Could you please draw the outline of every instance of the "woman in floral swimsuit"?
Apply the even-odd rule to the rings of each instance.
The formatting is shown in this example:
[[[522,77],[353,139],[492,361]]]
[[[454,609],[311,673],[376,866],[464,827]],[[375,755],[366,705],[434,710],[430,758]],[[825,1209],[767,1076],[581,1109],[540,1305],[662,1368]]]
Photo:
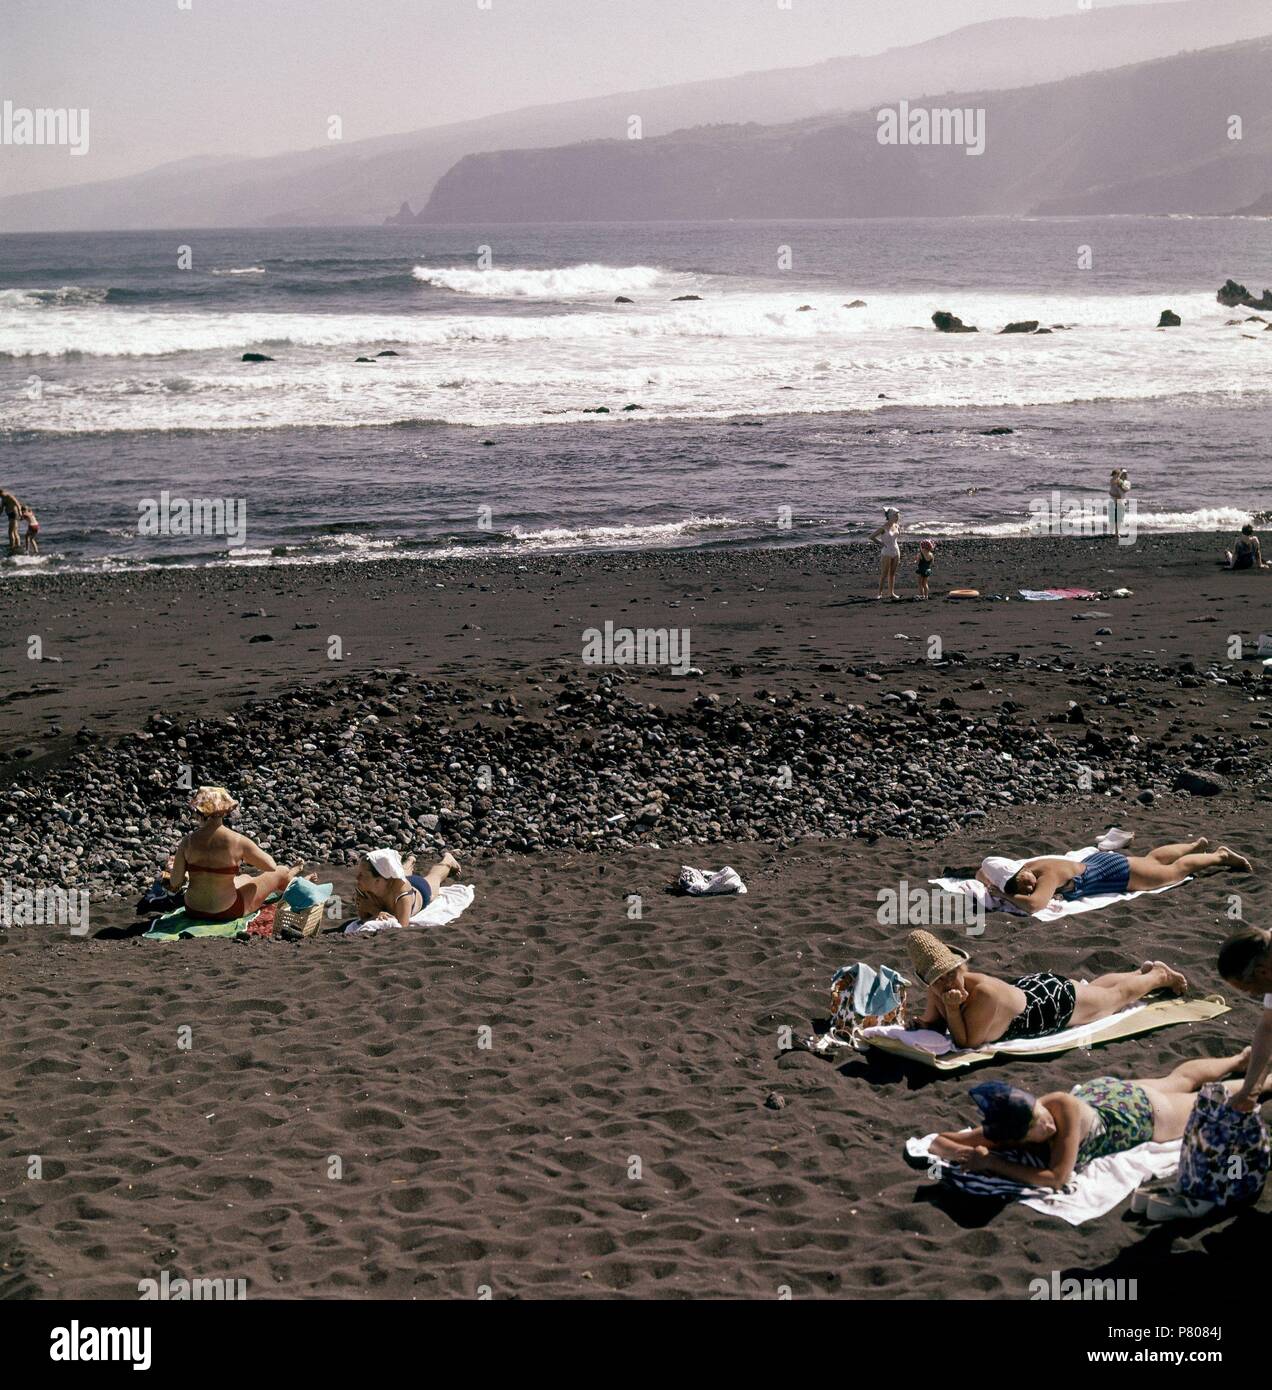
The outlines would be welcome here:
[[[933,1154],[973,1171],[989,1173],[1031,1186],[1065,1187],[1076,1170],[1095,1159],[1127,1150],[1149,1141],[1164,1142],[1182,1138],[1199,1089],[1207,1083],[1239,1075],[1244,1071],[1250,1049],[1234,1057],[1188,1061],[1163,1078],[1124,1080],[1106,1076],[1078,1085],[1068,1092],[1055,1092],[1039,1097],[1001,1082],[984,1083],[970,1091],[983,1116],[980,1129],[939,1135],[930,1148]],[[1045,1160],[1041,1168],[1017,1162],[996,1151],[1032,1149]],[[1227,1081],[1227,1091],[1235,1095],[1241,1081]]]

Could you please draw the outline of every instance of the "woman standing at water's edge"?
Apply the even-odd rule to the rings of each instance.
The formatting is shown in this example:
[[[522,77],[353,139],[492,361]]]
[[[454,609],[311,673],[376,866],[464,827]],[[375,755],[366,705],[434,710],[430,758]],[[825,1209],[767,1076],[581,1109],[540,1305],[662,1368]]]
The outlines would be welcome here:
[[[885,512],[885,522],[871,534],[870,540],[879,546],[881,565],[878,598],[883,599],[887,590],[887,597],[898,598],[895,588],[896,577],[900,559],[899,536],[901,529],[900,512],[889,507]]]

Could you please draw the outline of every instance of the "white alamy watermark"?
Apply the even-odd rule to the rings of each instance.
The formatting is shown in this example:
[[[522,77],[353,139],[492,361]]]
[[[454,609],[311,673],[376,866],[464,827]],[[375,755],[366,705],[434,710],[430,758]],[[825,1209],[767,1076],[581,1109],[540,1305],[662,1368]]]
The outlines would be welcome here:
[[[882,108],[877,113],[877,140],[881,145],[948,146],[964,146],[964,154],[971,156],[983,155],[986,147],[986,112],[984,108],[937,108],[911,107],[908,101],[902,100],[897,108]]]
[[[1049,496],[1032,499],[1030,503],[1028,528],[1031,535],[1052,536],[1115,536],[1119,545],[1133,545],[1137,538],[1137,504],[1134,499],[1119,501],[1053,491]]]
[[[134,1370],[148,1370],[151,1366],[152,1333],[150,1327],[105,1327],[83,1326],[75,1319],[68,1324],[51,1328],[49,1359],[55,1362],[130,1362]]]
[[[1138,1301],[1137,1279],[1124,1279],[1062,1278],[1059,1272],[1053,1270],[1048,1278],[1040,1277],[1029,1280],[1030,1301],[1044,1300],[1063,1301]]]
[[[76,890],[59,887],[43,887],[32,889],[16,887],[7,878],[0,886],[0,924],[17,927],[37,925],[50,925],[68,928],[72,935],[81,936],[87,934],[89,927],[89,893],[85,890]]]
[[[8,146],[66,146],[73,157],[86,155],[89,151],[90,112],[88,108],[32,108],[17,106],[7,98],[0,107],[0,144]]]
[[[140,1301],[243,1301],[247,1299],[247,1280],[243,1278],[187,1278],[173,1276],[165,1269],[160,1271],[159,1278],[144,1278],[137,1283]]]
[[[913,927],[944,926],[961,926],[969,936],[980,936],[985,930],[985,904],[979,896],[948,891],[935,885],[913,884],[903,878],[895,888],[884,888],[877,891],[877,919],[880,925]]]
[[[582,660],[585,665],[648,666],[668,666],[683,676],[690,671],[690,634],[688,629],[616,628],[612,621],[607,620],[602,629],[590,628],[583,632]]]
[[[138,534],[145,536],[223,536],[234,546],[241,548],[246,543],[247,503],[246,498],[200,498],[190,499],[172,496],[166,489],[156,498],[142,498],[138,504]]]

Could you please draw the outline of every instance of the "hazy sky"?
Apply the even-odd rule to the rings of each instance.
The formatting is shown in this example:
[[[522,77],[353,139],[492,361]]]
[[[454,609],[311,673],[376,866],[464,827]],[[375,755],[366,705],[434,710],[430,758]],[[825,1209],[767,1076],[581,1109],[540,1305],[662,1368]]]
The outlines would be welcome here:
[[[329,115],[340,114],[346,142],[525,106],[808,62],[913,43],[976,21],[1012,15],[1043,16],[1074,12],[1079,0],[0,0],[0,100],[27,107],[89,108],[91,158],[71,158],[65,149],[0,146],[0,192],[17,192],[121,175],[197,154],[267,154],[323,144]]]

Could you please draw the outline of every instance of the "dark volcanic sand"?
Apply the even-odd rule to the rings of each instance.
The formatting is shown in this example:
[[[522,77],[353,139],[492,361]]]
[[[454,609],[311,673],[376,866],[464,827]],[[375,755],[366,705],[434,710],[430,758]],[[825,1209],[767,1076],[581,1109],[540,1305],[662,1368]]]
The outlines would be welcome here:
[[[11,928],[0,944],[6,1060],[0,1131],[9,1160],[0,1179],[0,1297],[134,1297],[138,1279],[171,1275],[248,1278],[250,1296],[473,1296],[484,1283],[498,1296],[772,1296],[1027,1297],[1029,1279],[1057,1271],[1137,1276],[1140,1300],[1175,1295],[1267,1245],[1272,1204],[1211,1225],[1145,1232],[1122,1211],[1076,1229],[1017,1207],[1000,1211],[957,1204],[901,1160],[904,1137],[968,1117],[968,1082],[849,1054],[830,1061],[779,1048],[782,1027],[802,1036],[824,1014],[830,973],[853,959],[900,962],[899,932],[876,922],[876,890],[1001,851],[1042,852],[1082,846],[1112,821],[1137,831],[1136,849],[1205,832],[1252,855],[1255,875],[1222,875],[1057,925],[991,917],[975,962],[1004,975],[1044,968],[1089,975],[1161,956],[1209,993],[1233,892],[1247,921],[1268,921],[1269,805],[1261,776],[1237,773],[1220,797],[1084,795],[1042,806],[986,805],[987,818],[940,841],[803,840],[521,855],[475,851],[464,864],[478,900],[457,924],[430,932],[286,943],[72,941],[50,928]],[[942,545],[934,587],[1129,586],[1135,597],[1092,605],[866,603],[869,556],[858,550],[640,554],[439,567],[402,564],[33,580],[5,588],[11,658],[0,675],[0,747],[55,779],[78,727],[122,734],[157,710],[178,721],[291,685],[386,667],[521,698],[530,717],[549,717],[556,675],[579,668],[582,627],[689,625],[700,679],[639,671],[623,693],[676,708],[705,692],[753,699],[758,688],[879,705],[883,694],[909,687],[973,710],[1018,703],[1015,720],[1045,722],[1077,697],[1107,731],[1157,736],[1167,728],[1267,741],[1267,704],[1256,687],[1137,679],[1121,707],[1094,707],[1090,668],[1156,665],[1228,666],[1227,637],[1267,629],[1270,574],[1225,575],[1212,566],[1215,538],[1146,537],[1135,549],[1071,541]],[[1258,1011],[1242,999],[1228,1016],[1049,1061],[982,1069],[1040,1091],[1108,1072],[1149,1077],[1190,1056],[1237,1052],[1250,1038]],[[747,897],[696,902],[665,893],[682,862],[736,866],[751,887]],[[1072,675],[989,666],[1009,652],[1078,662]],[[913,666],[934,632],[967,660],[948,667]],[[64,663],[25,662],[29,633]],[[324,659],[330,632],[345,637],[344,667]],[[44,1156],[43,1181],[25,1179],[27,1154]],[[95,926],[126,915],[119,902],[94,911]],[[631,893],[643,897],[642,920],[627,917]]]

